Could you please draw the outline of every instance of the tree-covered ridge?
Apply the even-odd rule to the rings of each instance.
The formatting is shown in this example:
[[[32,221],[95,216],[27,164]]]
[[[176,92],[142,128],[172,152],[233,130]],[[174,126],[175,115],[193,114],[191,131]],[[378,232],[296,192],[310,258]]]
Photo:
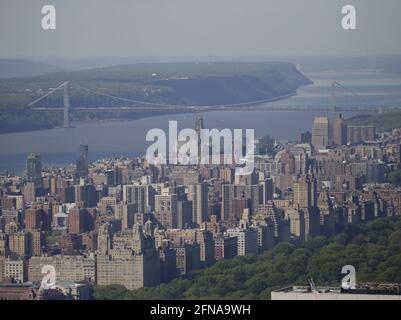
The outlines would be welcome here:
[[[209,299],[213,300],[224,299],[270,299],[270,294],[272,290],[292,285],[307,285],[308,278],[313,278],[317,286],[328,285],[340,286],[340,281],[343,276],[340,271],[344,265],[353,265],[356,269],[357,283],[366,282],[401,282],[401,217],[392,217],[390,218],[380,218],[376,220],[361,224],[329,239],[319,236],[303,244],[297,244],[281,243],[272,250],[259,255],[246,256],[218,262],[206,269],[193,272],[186,276],[178,278],[167,284],[163,284],[156,288],[146,288],[130,291],[121,286],[96,287],[94,293],[94,299]]]
[[[401,127],[401,111],[392,111],[390,112],[386,112],[382,114],[372,115],[359,115],[351,118],[347,120],[347,125],[374,125],[379,132],[389,131]]]

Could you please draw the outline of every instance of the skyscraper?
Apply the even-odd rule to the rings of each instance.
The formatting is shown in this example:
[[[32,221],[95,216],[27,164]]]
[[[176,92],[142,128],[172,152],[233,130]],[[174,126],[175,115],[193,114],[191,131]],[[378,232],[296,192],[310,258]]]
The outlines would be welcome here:
[[[258,184],[254,185],[244,185],[226,184],[222,184],[221,189],[222,198],[221,211],[221,219],[234,221],[236,218],[234,215],[234,209],[233,205],[234,203],[233,199],[238,198],[245,198],[250,199],[251,203],[250,211],[253,212],[257,205],[259,205],[262,200],[262,186]]]
[[[300,208],[307,208],[316,207],[317,203],[317,182],[315,178],[311,176],[307,175],[299,178],[298,181],[293,184],[293,201],[296,206]]]
[[[79,150],[79,157],[76,163],[77,171],[76,170],[77,176],[77,178],[85,178],[87,177],[89,172],[88,169],[88,145],[80,145]]]
[[[208,209],[208,184],[204,182],[202,183],[188,186],[188,200],[192,201],[193,217],[192,219],[195,224],[200,224],[207,219]]]
[[[333,126],[333,144],[338,146],[345,145],[347,141],[347,133],[346,126],[344,123],[341,113],[336,113],[335,116]]]
[[[312,131],[312,144],[316,150],[322,149],[326,148],[329,144],[329,121],[327,117],[316,117],[314,121],[314,123]]]
[[[124,185],[123,188],[123,201],[129,204],[136,204],[138,213],[144,213],[146,209],[145,200],[145,189],[143,186],[139,185]]]
[[[195,131],[197,132],[198,136],[199,138],[200,136],[201,130],[204,129],[204,125],[203,118],[201,116],[197,116],[195,122]]]
[[[27,179],[28,182],[34,182],[36,187],[39,187],[41,184],[41,158],[40,154],[32,153],[28,155],[26,163]]]
[[[155,216],[158,221],[163,227],[167,229],[172,228],[177,228],[177,194],[171,194],[169,195],[155,195]]]
[[[293,184],[293,199],[294,205],[296,209],[302,210],[304,216],[305,226],[305,230],[304,232],[306,241],[313,236],[319,234],[320,228],[320,219],[319,212],[317,209],[317,199],[318,195],[317,190],[317,180],[312,176],[307,175],[299,178],[298,181]]]
[[[274,187],[273,186],[273,179],[269,178],[266,178],[259,182],[262,188],[262,196],[260,200],[263,203],[261,204],[266,204],[268,200],[273,200]]]
[[[198,136],[198,160],[200,160],[201,159],[202,151],[201,131],[203,128],[204,130],[204,124],[203,119],[201,116],[197,116],[195,122],[195,130]]]

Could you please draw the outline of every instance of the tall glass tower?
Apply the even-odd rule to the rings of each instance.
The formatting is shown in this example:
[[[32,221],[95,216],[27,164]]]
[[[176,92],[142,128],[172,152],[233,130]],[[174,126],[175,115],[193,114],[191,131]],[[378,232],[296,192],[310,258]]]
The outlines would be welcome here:
[[[80,178],[85,178],[87,177],[89,172],[88,165],[88,145],[80,145],[79,148],[79,157],[76,163],[76,169],[77,177]]]
[[[28,182],[34,182],[35,186],[39,187],[41,184],[41,158],[40,154],[34,153],[32,153],[28,155],[26,163],[27,181]]]

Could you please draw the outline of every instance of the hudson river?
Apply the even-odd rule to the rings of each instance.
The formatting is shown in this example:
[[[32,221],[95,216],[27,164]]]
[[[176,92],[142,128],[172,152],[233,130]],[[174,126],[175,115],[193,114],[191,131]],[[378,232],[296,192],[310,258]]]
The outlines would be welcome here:
[[[74,162],[77,156],[79,144],[85,143],[89,145],[89,155],[92,160],[110,156],[133,156],[144,152],[150,143],[145,141],[145,137],[148,130],[154,128],[160,128],[167,131],[169,119],[178,121],[179,128],[193,128],[196,114],[178,114],[157,116],[132,121],[118,122],[114,121],[106,122],[80,123],[73,123],[74,128],[66,129],[58,128],[47,130],[4,134],[0,134],[0,172],[10,171],[20,173],[24,170],[26,155],[31,152],[42,153],[42,166],[56,165],[61,166]],[[350,90],[338,89],[337,106],[346,106],[389,107],[401,106],[401,75],[372,72],[352,72],[348,73],[327,72],[306,74],[315,84],[300,88],[295,96],[266,104],[266,109],[271,105],[314,107],[312,106],[328,107],[332,106],[331,91],[331,81],[336,80]],[[226,128],[255,129],[255,135],[260,136],[268,134],[273,138],[279,140],[294,140],[298,133],[311,129],[314,117],[319,115],[331,117],[331,113],[323,112],[271,112],[257,111],[253,112],[239,111],[228,112],[216,111],[202,114],[206,128]],[[346,111],[343,117],[349,117],[355,115]]]

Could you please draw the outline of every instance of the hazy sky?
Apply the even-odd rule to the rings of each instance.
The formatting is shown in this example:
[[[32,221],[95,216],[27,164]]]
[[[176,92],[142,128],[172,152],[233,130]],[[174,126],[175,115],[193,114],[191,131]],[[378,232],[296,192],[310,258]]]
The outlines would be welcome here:
[[[390,54],[401,54],[401,20],[399,16],[401,12],[401,0],[395,0],[134,0],[0,0],[0,57],[23,56],[52,56],[75,57],[98,56],[195,56],[305,55]],[[357,31],[346,31],[341,28],[341,7],[346,4],[355,5],[357,10]],[[41,27],[41,7],[47,4],[55,5],[57,12],[57,31],[44,31]]]

